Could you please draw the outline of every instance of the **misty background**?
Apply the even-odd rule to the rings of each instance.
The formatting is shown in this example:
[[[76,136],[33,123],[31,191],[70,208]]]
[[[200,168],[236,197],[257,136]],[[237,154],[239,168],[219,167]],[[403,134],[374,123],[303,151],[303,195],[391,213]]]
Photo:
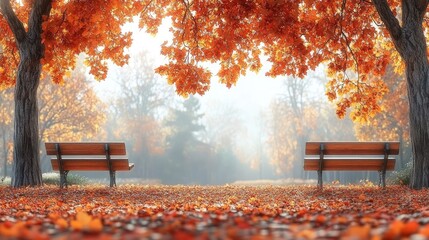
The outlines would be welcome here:
[[[159,53],[159,45],[170,37],[163,26],[158,36],[150,36],[141,31],[134,31],[134,45],[129,49],[130,59],[128,65],[121,67],[111,65],[107,79],[101,82],[95,81],[89,74],[84,62],[84,55],[79,56],[77,67],[63,84],[55,85],[46,75],[42,79],[39,90],[41,164],[43,172],[51,172],[50,158],[45,154],[44,141],[120,141],[126,143],[129,160],[136,165],[130,172],[117,172],[118,180],[140,183],[184,184],[224,184],[238,181],[292,179],[299,180],[316,179],[316,172],[303,171],[305,141],[401,141],[401,153],[397,160],[396,169],[401,170],[411,159],[408,135],[408,112],[406,99],[401,98],[395,101],[395,109],[376,116],[369,124],[354,123],[348,118],[341,120],[337,118],[335,106],[327,100],[324,90],[327,79],[323,66],[308,74],[305,80],[289,77],[268,78],[263,73],[270,67],[267,62],[259,74],[250,74],[241,78],[230,90],[213,78],[211,88],[204,96],[189,96],[185,98],[176,95],[174,87],[167,84],[166,80],[155,74],[154,70],[163,60]],[[0,170],[3,176],[10,176],[11,170],[13,135],[13,89],[5,89],[0,94]],[[342,183],[357,182],[363,180],[378,181],[378,174],[374,172],[347,172],[325,171],[324,176],[326,182],[338,181]],[[94,179],[108,179],[108,172],[71,172]],[[394,80],[401,77],[389,69],[385,79],[393,79],[390,85],[392,94],[401,87]],[[216,65],[207,67],[215,69]]]

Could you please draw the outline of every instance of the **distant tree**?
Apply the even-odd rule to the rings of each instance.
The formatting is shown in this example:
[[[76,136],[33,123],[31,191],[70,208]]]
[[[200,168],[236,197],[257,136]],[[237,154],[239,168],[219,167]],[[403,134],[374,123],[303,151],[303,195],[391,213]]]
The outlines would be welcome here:
[[[100,127],[105,121],[106,106],[101,101],[93,90],[82,69],[75,69],[67,79],[68,80],[60,85],[53,85],[48,77],[42,80],[39,87],[38,97],[39,107],[39,144],[46,141],[81,141],[87,139],[93,139],[100,131]],[[1,92],[2,98],[8,97],[1,104],[0,113],[5,112],[2,124],[8,119],[12,119],[13,113],[13,96],[10,92],[11,88]],[[0,125],[0,129],[3,133],[3,145],[1,149],[12,152],[13,149],[5,148],[5,140],[12,144],[13,128],[10,124]],[[41,169],[45,171],[50,170],[50,163],[46,161],[41,161]],[[41,160],[46,160],[43,156]]]
[[[270,110],[270,115],[267,145],[271,163],[275,166],[277,173],[286,177],[303,178],[308,176],[308,172],[303,172],[303,163],[306,141],[335,141],[354,140],[353,124],[350,119],[342,120],[337,119],[333,113],[335,109],[323,98],[321,94],[323,82],[318,78],[310,79],[284,79],[283,94],[278,97],[271,103]],[[315,91],[308,91],[310,85]],[[334,176],[338,179],[339,176]]]
[[[293,78],[284,79],[284,94],[274,100],[271,104],[271,112],[268,143],[271,162],[276,166],[277,172],[294,177],[302,178],[303,174],[302,167],[305,144],[315,133],[320,124],[317,120],[320,116],[320,101],[314,99],[308,94],[307,89],[312,82],[315,86],[315,81]]]
[[[166,159],[168,167],[166,174],[169,176],[168,183],[190,183],[194,182],[199,178],[200,174],[206,174],[207,170],[203,170],[205,162],[210,159],[211,151],[210,147],[205,143],[201,141],[202,132],[206,129],[205,128],[200,121],[203,116],[200,112],[200,103],[198,99],[191,94],[183,103],[182,108],[171,109],[170,115],[167,117],[165,125],[167,127],[166,150]]]
[[[74,70],[64,83],[60,84],[52,84],[49,79],[43,79],[40,84],[38,93],[39,105],[39,144],[49,141],[73,141],[94,140],[102,130],[101,128],[106,120],[106,115],[107,107],[98,96],[93,89],[82,68]],[[42,155],[42,163],[41,167],[43,171],[51,170],[50,163],[46,161],[45,155]]]
[[[140,52],[132,54],[128,64],[122,67],[117,69],[115,76],[120,79],[116,82],[119,86],[111,103],[109,118],[106,129],[114,129],[108,136],[120,140],[125,140],[131,145],[130,157],[139,161],[134,170],[139,177],[148,177],[151,169],[150,162],[155,158],[163,154],[165,149],[165,134],[162,129],[161,120],[166,113],[172,97],[174,93],[171,88],[168,88],[165,83],[160,80],[159,76],[155,75],[152,64],[153,60],[149,59],[147,52]]]
[[[87,139],[92,139],[97,136],[100,131],[100,126],[102,126],[106,120],[106,114],[107,106],[101,100],[93,89],[91,84],[85,75],[84,69],[81,65],[81,68],[75,69],[66,80],[65,82],[57,85],[50,84],[49,78],[42,80],[39,89],[38,97],[39,101],[39,115],[40,143],[46,141],[81,141]]]
[[[232,105],[219,104],[218,99],[217,101],[207,107],[211,110],[205,113],[206,138],[210,145],[211,145],[214,157],[214,161],[209,163],[210,171],[210,182],[216,184],[222,184],[235,181],[243,169],[238,168],[240,162],[239,155],[239,144],[243,139],[247,130],[243,124],[243,120],[239,114],[238,109]]]

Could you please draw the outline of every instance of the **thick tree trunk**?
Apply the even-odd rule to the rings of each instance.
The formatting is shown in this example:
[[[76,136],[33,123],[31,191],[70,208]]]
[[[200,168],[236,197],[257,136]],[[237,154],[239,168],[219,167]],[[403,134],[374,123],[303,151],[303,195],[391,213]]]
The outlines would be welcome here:
[[[401,41],[396,42],[397,48],[405,62],[409,104],[410,132],[410,138],[412,146],[413,164],[412,178],[409,186],[414,189],[429,188],[429,92],[428,75],[429,65],[427,57],[427,49],[426,40],[422,25],[424,13],[426,8],[420,9],[406,1],[403,5],[403,16],[406,20],[402,28]]]
[[[36,46],[29,44],[26,47],[22,46],[20,63],[18,69],[17,80],[15,88],[15,107],[14,130],[14,153],[12,187],[29,186],[34,186],[41,185],[42,181],[39,152],[38,117],[37,91],[41,69],[40,56],[33,56],[29,55]]]
[[[426,40],[422,25],[428,2],[427,0],[413,0],[415,1],[402,0],[402,27],[391,10],[386,0],[372,0],[382,20],[390,34],[397,50],[401,56],[405,63],[409,103],[410,133],[410,137],[412,146],[413,164],[413,169],[410,186],[415,189],[429,188],[429,94],[428,71],[429,69]]]
[[[429,111],[428,66],[427,61],[406,62],[407,68],[408,94],[410,110],[409,114],[410,122],[410,137],[412,146],[413,162],[413,168],[411,182],[411,187],[415,189],[428,188],[429,186]]]
[[[0,9],[15,37],[20,56],[20,60],[17,73],[17,77],[15,89],[15,107],[14,130],[14,155],[12,181],[12,187],[31,186],[37,186],[42,184],[42,180],[40,166],[39,145],[38,140],[38,118],[37,91],[41,70],[41,60],[44,54],[44,47],[42,43],[42,28],[43,16],[49,17],[51,6],[51,0],[38,0],[32,1],[32,6],[27,26],[28,31],[15,13],[9,0],[0,0]]]

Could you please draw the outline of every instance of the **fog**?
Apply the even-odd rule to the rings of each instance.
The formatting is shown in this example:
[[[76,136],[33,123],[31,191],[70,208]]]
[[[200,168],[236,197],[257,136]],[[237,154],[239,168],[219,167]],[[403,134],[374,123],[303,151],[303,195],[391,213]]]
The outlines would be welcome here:
[[[135,45],[131,50],[129,64],[122,67],[110,65],[108,78],[100,83],[92,79],[83,63],[83,55],[78,62],[78,66],[63,86],[56,86],[47,78],[42,81],[39,93],[41,159],[43,172],[52,172],[49,158],[44,152],[44,141],[118,141],[126,143],[129,160],[135,164],[134,170],[117,173],[118,182],[170,184],[225,184],[255,182],[273,183],[298,182],[316,179],[316,172],[303,172],[304,147],[306,141],[402,140],[402,151],[396,168],[401,169],[410,161],[410,151],[407,137],[394,133],[399,129],[407,131],[408,122],[396,125],[391,135],[376,134],[384,122],[377,121],[367,124],[354,123],[348,118],[340,120],[336,115],[335,104],[328,102],[324,89],[327,79],[323,67],[309,73],[306,78],[280,77],[273,79],[264,76],[264,69],[259,73],[242,77],[236,85],[229,89],[219,83],[213,77],[211,89],[204,95],[183,97],[177,95],[173,86],[167,84],[166,80],[155,74],[154,69],[161,60],[157,57],[156,46],[150,51],[137,51]],[[0,128],[0,153],[2,174],[10,177],[12,156],[12,112],[13,106],[12,89],[5,89],[0,96],[1,117]],[[377,182],[377,172],[325,172],[325,182],[339,181],[344,183],[368,180]],[[72,172],[89,178],[93,181],[108,181],[108,172]]]

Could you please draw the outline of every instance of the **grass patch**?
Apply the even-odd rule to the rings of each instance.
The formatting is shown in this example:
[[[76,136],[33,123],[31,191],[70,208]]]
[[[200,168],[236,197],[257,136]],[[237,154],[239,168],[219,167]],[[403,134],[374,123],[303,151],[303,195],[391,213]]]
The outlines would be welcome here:
[[[49,173],[44,173],[42,174],[42,178],[43,184],[50,185],[58,185],[59,187],[60,179],[60,173],[51,172]],[[71,174],[69,173],[67,177],[67,181],[68,185],[86,185],[89,183],[89,179],[85,177],[75,174]],[[11,178],[9,177],[1,178],[0,185],[10,185],[11,183]]]
[[[392,172],[392,173],[388,179],[388,181],[390,184],[399,185],[403,185],[407,186],[411,183],[410,182],[412,171],[412,166],[413,168],[412,162],[408,162],[405,168],[399,171],[396,171]]]

